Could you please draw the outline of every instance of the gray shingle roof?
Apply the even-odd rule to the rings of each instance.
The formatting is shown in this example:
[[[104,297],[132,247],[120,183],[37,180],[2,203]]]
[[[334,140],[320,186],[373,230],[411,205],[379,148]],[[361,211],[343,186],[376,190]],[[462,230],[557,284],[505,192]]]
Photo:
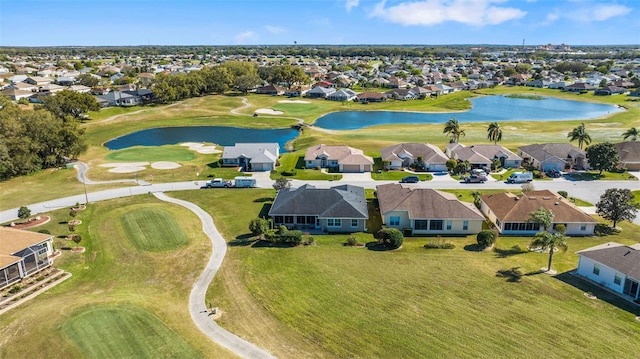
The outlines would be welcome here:
[[[368,214],[367,204],[364,193],[364,188],[350,185],[343,185],[334,187],[327,189],[319,189],[307,184],[296,189],[292,188],[283,189],[279,191],[273,204],[269,212],[269,216],[280,215],[317,215],[322,218],[337,218],[368,219]]]
[[[580,255],[593,260],[637,280],[640,280],[640,250],[612,242],[602,245],[590,248],[577,252]]]

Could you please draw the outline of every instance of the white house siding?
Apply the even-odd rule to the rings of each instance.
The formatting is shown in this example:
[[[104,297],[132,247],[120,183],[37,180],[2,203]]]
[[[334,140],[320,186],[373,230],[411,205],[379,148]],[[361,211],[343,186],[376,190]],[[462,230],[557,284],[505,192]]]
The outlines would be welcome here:
[[[443,230],[419,230],[413,229],[413,234],[424,235],[432,235],[436,234],[447,235],[464,235],[475,234],[479,233],[482,229],[483,220],[466,220],[468,222],[468,226],[467,230],[463,230],[463,223],[465,220],[461,219],[433,219],[436,220],[443,220]],[[450,230],[447,229],[447,222],[450,221],[452,225]]]
[[[577,273],[582,276],[608,288],[618,293],[623,293],[623,287],[625,282],[626,276],[602,264],[596,262],[589,258],[580,255]],[[621,280],[619,285],[615,284],[614,279],[617,272],[620,276]],[[599,265],[599,274],[594,274],[594,265]]]
[[[581,230],[583,224],[581,223],[567,223],[566,226],[567,232],[566,230],[566,235],[571,236],[590,236],[594,234],[595,228],[595,223],[585,223],[585,230]]]
[[[390,211],[382,215],[382,221],[387,227],[401,229],[407,228],[411,228],[413,222],[409,219],[407,211]],[[399,217],[399,225],[392,226],[390,220],[391,222],[391,217]]]
[[[366,221],[363,219],[357,219],[357,226],[355,227],[351,226],[352,219],[341,218],[341,226],[337,227],[333,226],[329,227],[328,225],[329,219],[325,218],[321,218],[321,227],[323,231],[330,232],[345,233],[362,232],[366,231]]]
[[[504,165],[503,167],[508,168],[517,168],[521,167],[521,160],[505,160]]]
[[[432,172],[436,172],[447,171],[447,169],[446,164],[431,164],[425,163],[425,167],[428,171]]]
[[[387,165],[384,167],[387,169],[391,169],[395,170],[400,169],[403,167],[403,162],[401,161],[389,161]]]

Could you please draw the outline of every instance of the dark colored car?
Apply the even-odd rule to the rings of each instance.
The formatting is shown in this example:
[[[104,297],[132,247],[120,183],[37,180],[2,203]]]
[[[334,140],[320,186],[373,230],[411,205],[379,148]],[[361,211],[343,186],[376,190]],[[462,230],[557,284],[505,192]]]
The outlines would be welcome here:
[[[556,169],[549,169],[546,173],[548,177],[553,178],[558,178],[562,176],[561,172]]]
[[[483,183],[487,180],[485,176],[471,175],[469,176],[464,178],[464,182],[467,183]]]
[[[402,177],[401,183],[418,183],[420,180],[418,176],[407,176],[403,178]]]

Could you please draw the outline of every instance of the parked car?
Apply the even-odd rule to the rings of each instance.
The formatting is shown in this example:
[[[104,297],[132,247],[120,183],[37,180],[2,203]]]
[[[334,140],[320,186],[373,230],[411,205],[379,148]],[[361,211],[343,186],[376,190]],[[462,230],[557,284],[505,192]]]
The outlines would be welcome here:
[[[210,180],[205,183],[205,188],[227,188],[232,187],[232,182],[227,180],[224,180],[220,178],[215,178],[211,180]]]
[[[418,183],[420,180],[418,176],[407,176],[403,178],[402,177],[401,183]]]
[[[562,176],[561,172],[556,169],[549,169],[548,171],[547,169],[546,175],[551,178],[558,178]]]
[[[465,177],[464,180],[465,183],[483,183],[487,180],[486,176],[484,176],[472,174],[472,175]]]

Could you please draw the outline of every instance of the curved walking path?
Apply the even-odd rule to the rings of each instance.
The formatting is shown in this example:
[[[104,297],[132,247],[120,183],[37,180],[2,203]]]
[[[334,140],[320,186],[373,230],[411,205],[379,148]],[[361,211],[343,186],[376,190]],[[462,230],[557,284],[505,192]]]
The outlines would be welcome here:
[[[238,113],[239,110],[242,110],[247,108],[251,106],[251,105],[246,97],[241,97],[242,105],[242,106],[235,108],[230,110],[230,113],[237,115],[246,116],[251,116],[253,115]]]
[[[190,202],[169,197],[161,192],[154,192],[154,196],[161,200],[182,206],[194,212],[200,219],[203,225],[203,230],[210,239],[213,247],[212,254],[202,274],[194,285],[189,298],[189,309],[192,319],[199,329],[204,333],[213,341],[240,356],[246,358],[276,358],[264,350],[230,332],[222,328],[210,317],[206,307],[206,292],[212,280],[222,264],[227,248],[226,242],[220,234],[214,224],[212,217],[198,206]]]

